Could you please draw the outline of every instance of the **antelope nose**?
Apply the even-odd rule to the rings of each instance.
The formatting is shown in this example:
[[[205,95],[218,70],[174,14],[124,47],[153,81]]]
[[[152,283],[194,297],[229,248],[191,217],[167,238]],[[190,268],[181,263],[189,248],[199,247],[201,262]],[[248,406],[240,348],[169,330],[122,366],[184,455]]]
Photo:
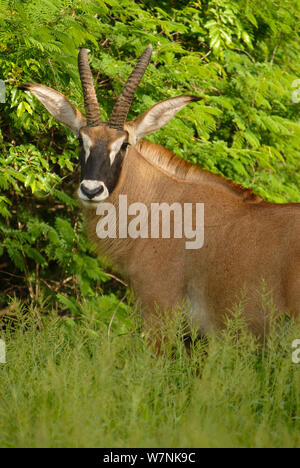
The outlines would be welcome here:
[[[103,192],[104,188],[102,183],[99,183],[99,185],[93,188],[88,188],[83,182],[80,187],[83,194],[86,196],[90,199],[92,199]]]

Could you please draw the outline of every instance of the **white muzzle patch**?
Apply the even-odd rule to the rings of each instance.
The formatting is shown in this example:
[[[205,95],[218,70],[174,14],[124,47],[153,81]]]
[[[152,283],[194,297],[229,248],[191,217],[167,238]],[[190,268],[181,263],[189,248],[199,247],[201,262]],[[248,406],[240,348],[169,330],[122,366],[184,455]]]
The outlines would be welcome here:
[[[81,200],[92,203],[97,202],[104,200],[109,197],[109,192],[106,186],[102,181],[92,180],[83,180],[80,185],[80,186],[78,190],[78,195]],[[82,186],[87,189],[87,190],[92,192],[98,189],[99,191],[102,187],[102,189],[100,193],[95,195],[96,196],[89,197],[88,194],[83,192]]]

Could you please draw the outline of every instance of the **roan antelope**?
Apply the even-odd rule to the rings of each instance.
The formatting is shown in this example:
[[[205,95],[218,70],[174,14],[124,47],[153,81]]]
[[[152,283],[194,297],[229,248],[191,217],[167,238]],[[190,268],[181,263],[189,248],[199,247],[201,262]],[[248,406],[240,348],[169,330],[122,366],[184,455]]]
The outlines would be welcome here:
[[[161,146],[145,141],[140,141],[144,136],[157,130],[169,122],[172,117],[186,105],[199,99],[195,96],[183,95],[160,102],[132,121],[125,121],[139,83],[150,60],[153,46],[149,46],[141,56],[113,109],[109,122],[102,122],[88,60],[88,49],[81,49],[78,58],[79,71],[83,90],[86,118],[60,93],[43,85],[32,83],[25,84],[21,87],[35,95],[55,118],[73,130],[78,137],[81,166],[81,182],[78,193],[85,210],[90,233],[97,241],[99,253],[110,258],[128,280],[139,299],[146,329],[156,338],[155,343],[159,345],[160,322],[157,317],[164,311],[172,311],[178,305],[188,303],[186,314],[202,335],[211,329],[224,327],[224,319],[240,296],[245,290],[244,316],[251,330],[258,336],[263,336],[268,317],[261,300],[262,281],[272,294],[276,313],[285,313],[296,318],[300,311],[300,204],[288,204],[278,205],[264,201],[251,192],[223,178],[183,161]],[[203,247],[197,250],[185,249],[185,238],[124,238],[120,236],[99,240],[96,236],[98,218],[90,207],[95,208],[105,200],[118,207],[119,195],[127,195],[128,205],[139,201],[149,207],[152,202],[172,204],[203,203],[205,207],[205,239]]]

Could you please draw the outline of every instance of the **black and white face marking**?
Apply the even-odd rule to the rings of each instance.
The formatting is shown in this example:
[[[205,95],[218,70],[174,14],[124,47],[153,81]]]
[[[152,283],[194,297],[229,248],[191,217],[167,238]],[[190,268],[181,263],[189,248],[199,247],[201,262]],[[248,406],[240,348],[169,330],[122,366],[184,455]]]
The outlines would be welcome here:
[[[127,140],[128,136],[127,132],[109,128],[106,124],[96,127],[85,127],[80,130],[79,142],[80,146],[79,150],[81,165],[81,183],[78,192],[79,198],[87,202],[99,202],[104,200],[109,197],[116,185],[120,175],[123,159],[125,155],[128,144]]]

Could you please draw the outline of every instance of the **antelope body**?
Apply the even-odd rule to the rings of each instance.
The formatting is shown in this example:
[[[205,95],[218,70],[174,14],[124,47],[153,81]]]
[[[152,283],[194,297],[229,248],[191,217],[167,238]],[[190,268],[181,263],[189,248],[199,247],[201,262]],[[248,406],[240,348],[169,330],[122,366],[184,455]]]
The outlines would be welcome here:
[[[101,121],[86,50],[82,48],[79,54],[79,68],[83,89],[86,113],[86,118],[61,94],[45,86],[33,83],[25,84],[23,88],[29,90],[40,100],[53,116],[73,130],[79,138],[82,173],[82,180],[78,193],[85,209],[90,234],[95,237],[100,254],[108,256],[128,280],[140,301],[145,325],[159,342],[160,323],[157,311],[171,311],[177,306],[188,304],[186,310],[187,317],[203,335],[213,328],[221,328],[227,315],[244,291],[243,312],[250,329],[257,335],[263,335],[268,319],[268,314],[262,302],[262,286],[264,282],[274,301],[275,313],[285,313],[296,318],[300,313],[300,204],[285,204],[281,205],[265,202],[251,192],[220,177],[181,160],[159,145],[139,140],[144,136],[162,127],[184,106],[200,98],[193,96],[180,96],[160,102],[134,120],[126,123],[126,118],[136,89],[149,62],[152,50],[150,45],[142,56],[127,82],[107,124]],[[154,202],[161,203],[205,203],[205,241],[203,247],[197,250],[185,249],[185,238],[120,238],[99,240],[96,236],[98,218],[95,214],[97,205],[103,201],[118,205],[119,195],[127,194],[128,204],[142,202],[147,206]]]

